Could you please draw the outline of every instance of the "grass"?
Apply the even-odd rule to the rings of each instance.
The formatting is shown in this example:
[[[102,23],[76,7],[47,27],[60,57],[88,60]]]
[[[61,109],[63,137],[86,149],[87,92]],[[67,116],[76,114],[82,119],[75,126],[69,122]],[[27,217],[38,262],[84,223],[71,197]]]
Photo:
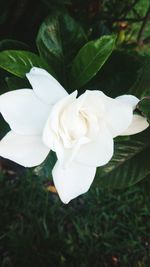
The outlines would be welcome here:
[[[68,205],[63,205],[59,200],[57,195],[46,191],[42,181],[36,177],[32,177],[30,171],[22,175],[20,171],[19,177],[12,178],[13,173],[8,173],[0,179],[0,267],[55,267],[59,266],[74,267],[109,267],[113,266],[122,267],[150,267],[150,253],[149,249],[150,237],[150,197],[148,188],[150,184],[149,177],[143,182],[125,190],[110,191],[99,188],[92,188],[89,193],[84,195],[73,201]]]

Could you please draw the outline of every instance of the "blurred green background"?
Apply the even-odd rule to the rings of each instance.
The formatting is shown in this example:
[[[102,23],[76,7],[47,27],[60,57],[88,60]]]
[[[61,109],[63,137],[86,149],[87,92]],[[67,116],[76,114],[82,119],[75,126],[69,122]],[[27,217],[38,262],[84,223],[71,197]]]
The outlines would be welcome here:
[[[92,186],[89,193],[74,200],[68,205],[62,205],[56,193],[47,191],[47,186],[52,184],[45,178],[33,175],[31,170],[27,170],[7,160],[1,159],[0,166],[1,173],[0,178],[0,267],[55,267],[59,266],[76,267],[150,267],[150,261],[150,179],[149,175],[141,182],[129,188],[113,190]],[[0,51],[7,49],[26,49],[37,53],[35,41],[39,27],[45,17],[57,11],[67,12],[81,23],[90,39],[94,39],[105,34],[113,33],[117,34],[118,47],[123,55],[121,59],[119,55],[114,59],[114,54],[96,78],[99,82],[99,86],[107,92],[109,83],[110,88],[115,89],[117,84],[119,92],[126,92],[126,87],[130,87],[135,79],[140,59],[136,60],[137,52],[141,58],[150,53],[150,24],[149,20],[150,6],[149,0],[127,0],[123,1],[115,0],[63,0],[31,0],[0,0]],[[9,74],[0,70],[0,87],[1,93],[9,90],[4,78]],[[1,138],[7,131],[7,127],[1,119]],[[109,68],[112,63],[115,67],[113,72],[109,73]],[[86,86],[93,87],[93,80]],[[110,78],[106,85],[108,72]],[[112,95],[117,95],[114,89]],[[19,40],[17,43],[11,40]]]

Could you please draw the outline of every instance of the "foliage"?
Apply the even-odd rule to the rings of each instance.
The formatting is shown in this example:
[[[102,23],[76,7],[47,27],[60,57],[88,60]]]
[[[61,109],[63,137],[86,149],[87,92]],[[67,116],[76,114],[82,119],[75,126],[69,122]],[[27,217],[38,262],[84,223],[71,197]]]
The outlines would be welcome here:
[[[79,88],[85,84],[98,72],[105,62],[109,57],[113,50],[115,42],[115,38],[111,36],[105,36],[95,41],[91,41],[81,48],[80,50],[73,61],[72,66],[71,72],[71,76],[70,80],[72,85],[73,83],[75,88]]]
[[[85,33],[82,27],[67,14],[62,14],[61,13],[48,17],[42,24],[39,30],[37,38],[37,46],[40,54],[48,63],[54,67],[56,72],[61,79],[66,79],[67,63],[68,65],[77,52],[80,47],[86,42],[87,38]]]

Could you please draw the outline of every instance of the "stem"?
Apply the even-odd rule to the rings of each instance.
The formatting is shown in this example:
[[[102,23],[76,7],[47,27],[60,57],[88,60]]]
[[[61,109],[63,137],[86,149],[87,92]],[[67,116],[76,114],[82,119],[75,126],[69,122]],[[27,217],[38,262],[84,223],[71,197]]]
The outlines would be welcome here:
[[[115,19],[114,22],[117,22],[128,21],[132,23],[139,22],[143,21],[145,18],[146,17],[137,18],[133,19],[135,18],[129,18],[123,17],[119,19]]]

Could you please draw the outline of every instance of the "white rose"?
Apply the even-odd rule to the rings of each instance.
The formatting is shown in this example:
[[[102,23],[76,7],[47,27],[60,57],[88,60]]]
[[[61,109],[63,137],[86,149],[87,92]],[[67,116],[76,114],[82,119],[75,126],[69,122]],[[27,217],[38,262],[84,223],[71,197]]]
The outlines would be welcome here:
[[[113,138],[119,135],[135,134],[149,127],[146,119],[138,115],[133,115],[133,111],[139,100],[135,97],[130,95],[121,96],[114,99],[110,98],[100,91],[87,91],[82,95],[77,98],[77,93],[76,91],[69,95],[61,85],[49,74],[45,70],[35,67],[26,75],[34,89],[22,89],[6,93],[0,96],[0,110],[4,118],[10,126],[11,130],[0,142],[0,155],[16,162],[26,167],[32,167],[41,164],[45,159],[51,150],[56,152],[58,160],[55,165],[52,172],[54,183],[61,199],[64,203],[68,203],[72,199],[86,192],[89,188],[95,176],[96,167],[104,165],[110,160],[113,154]]]

